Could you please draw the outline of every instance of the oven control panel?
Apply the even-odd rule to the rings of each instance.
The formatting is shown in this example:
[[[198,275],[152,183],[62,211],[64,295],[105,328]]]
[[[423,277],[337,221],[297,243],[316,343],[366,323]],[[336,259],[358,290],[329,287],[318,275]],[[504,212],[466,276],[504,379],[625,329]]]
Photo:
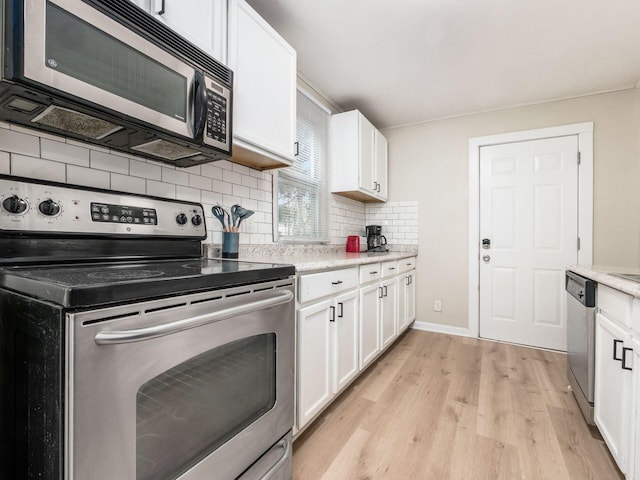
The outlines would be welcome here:
[[[0,175],[0,231],[22,233],[58,233],[82,235],[155,236],[205,239],[206,235],[203,206],[197,203],[125,193],[94,189]]]

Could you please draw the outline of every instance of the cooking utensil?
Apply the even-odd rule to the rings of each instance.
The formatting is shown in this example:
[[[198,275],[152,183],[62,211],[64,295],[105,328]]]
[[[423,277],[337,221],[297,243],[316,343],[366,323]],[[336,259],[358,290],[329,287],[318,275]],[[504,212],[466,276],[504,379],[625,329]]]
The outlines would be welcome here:
[[[243,208],[240,205],[236,204],[231,207],[232,222],[232,226],[235,227],[238,219],[240,216],[240,212],[239,214],[238,210]]]
[[[225,220],[225,212],[224,210],[221,206],[217,205],[212,207],[212,212],[215,217],[219,220],[222,225],[224,231],[226,229]]]
[[[254,211],[245,209],[241,207],[240,207],[242,210],[242,214],[240,214],[240,215],[237,226],[239,228],[243,220],[249,217],[255,213]]]

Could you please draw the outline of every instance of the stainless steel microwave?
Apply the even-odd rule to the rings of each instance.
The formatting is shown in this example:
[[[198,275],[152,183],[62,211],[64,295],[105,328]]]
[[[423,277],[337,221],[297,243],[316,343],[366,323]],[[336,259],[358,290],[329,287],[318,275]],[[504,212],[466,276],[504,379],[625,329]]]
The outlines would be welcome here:
[[[184,167],[231,157],[232,129],[232,71],[174,32],[128,0],[0,0],[2,19],[0,23],[1,70],[0,93],[0,119],[10,122]]]

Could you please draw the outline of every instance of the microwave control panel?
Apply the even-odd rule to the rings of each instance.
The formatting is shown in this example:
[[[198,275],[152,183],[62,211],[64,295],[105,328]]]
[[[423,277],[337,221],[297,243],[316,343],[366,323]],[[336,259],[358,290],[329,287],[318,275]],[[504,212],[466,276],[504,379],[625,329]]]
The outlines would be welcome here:
[[[231,129],[230,114],[230,99],[231,93],[229,89],[208,77],[206,78],[207,123],[204,143],[214,146],[226,151],[230,151],[230,133]]]

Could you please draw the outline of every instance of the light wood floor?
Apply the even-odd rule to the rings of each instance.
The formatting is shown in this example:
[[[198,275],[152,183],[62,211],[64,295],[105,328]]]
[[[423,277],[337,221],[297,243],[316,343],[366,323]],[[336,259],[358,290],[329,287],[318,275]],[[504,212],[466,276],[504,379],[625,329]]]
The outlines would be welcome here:
[[[409,330],[397,343],[338,398],[294,443],[294,480],[362,480],[395,479],[464,480],[505,479],[550,480],[622,479],[597,431],[587,426],[572,395],[567,389],[565,356],[557,353],[486,341],[413,330]]]

